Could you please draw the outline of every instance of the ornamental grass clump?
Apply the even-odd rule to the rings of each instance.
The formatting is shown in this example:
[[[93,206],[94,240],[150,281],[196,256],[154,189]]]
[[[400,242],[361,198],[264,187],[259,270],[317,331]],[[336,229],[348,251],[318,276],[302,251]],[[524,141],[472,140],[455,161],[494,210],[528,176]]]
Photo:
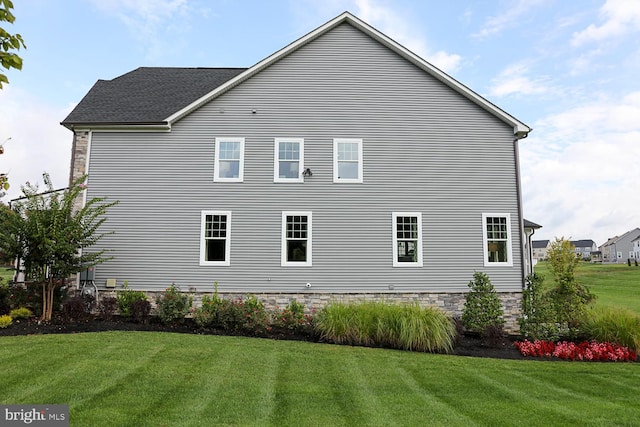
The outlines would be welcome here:
[[[383,302],[362,302],[349,304],[341,303],[333,303],[326,306],[318,315],[316,322],[316,327],[323,338],[338,343],[357,345],[390,347],[407,350],[429,352],[444,352],[451,351],[456,333],[455,325],[449,316],[437,308],[421,307],[416,304],[387,304]]]
[[[580,323],[580,330],[581,334],[593,340],[607,342],[613,342],[627,347],[636,351],[640,351],[640,315],[627,309],[608,307],[599,307],[595,306],[587,310]]]

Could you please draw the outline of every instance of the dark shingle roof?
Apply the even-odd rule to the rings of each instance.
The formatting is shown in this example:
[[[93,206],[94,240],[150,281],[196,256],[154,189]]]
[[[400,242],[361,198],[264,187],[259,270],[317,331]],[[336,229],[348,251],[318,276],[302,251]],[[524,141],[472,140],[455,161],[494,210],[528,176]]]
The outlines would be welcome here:
[[[523,219],[524,227],[527,228],[532,228],[537,229],[542,228],[542,226],[526,219],[526,218]]]
[[[581,248],[588,247],[590,248],[596,243],[592,240],[577,240],[575,241],[571,241],[570,243],[577,248]]]
[[[533,240],[532,243],[532,248],[541,249],[546,248],[549,243],[549,240]]]
[[[142,67],[111,80],[99,80],[61,124],[68,126],[82,124],[152,124],[161,123],[170,116],[210,92],[217,87],[246,70],[246,68],[158,68]]]

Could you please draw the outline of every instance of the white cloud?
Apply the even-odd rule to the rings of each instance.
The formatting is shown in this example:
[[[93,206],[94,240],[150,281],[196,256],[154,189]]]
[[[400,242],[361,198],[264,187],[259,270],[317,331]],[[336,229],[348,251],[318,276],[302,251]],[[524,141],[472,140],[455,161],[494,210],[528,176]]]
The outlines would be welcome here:
[[[525,215],[529,219],[542,225],[539,235],[548,238],[559,236],[571,237],[575,239],[593,239],[601,245],[608,237],[625,232],[640,225],[640,194],[637,190],[640,179],[640,171],[637,160],[640,156],[640,124],[637,119],[640,115],[640,92],[633,92],[619,100],[601,99],[543,119],[534,124],[535,131],[521,143],[521,153]]]
[[[473,35],[473,37],[480,38],[485,38],[499,33],[505,30],[521,25],[521,17],[525,16],[532,9],[544,1],[545,0],[519,0],[508,3],[510,7],[500,14],[488,17],[479,31]]]
[[[533,79],[527,76],[529,72],[529,67],[524,63],[517,63],[511,65],[501,72],[497,77],[492,80],[492,85],[489,90],[489,94],[496,97],[502,97],[515,94],[530,95],[538,95],[556,91],[553,87],[549,85],[546,78],[540,77]]]
[[[11,138],[5,145],[5,152],[0,157],[0,171],[8,173],[11,188],[2,200],[6,202],[21,195],[20,186],[29,181],[42,183],[42,173],[46,171],[50,174],[54,187],[59,188],[68,186],[72,133],[59,124],[68,114],[73,107],[61,108],[43,104],[29,93],[14,88],[7,84],[0,92],[0,144],[6,139]]]
[[[148,60],[158,60],[166,53],[167,41],[171,40],[170,44],[172,49],[183,43],[175,36],[185,32],[189,27],[187,22],[190,9],[186,0],[93,0],[93,4],[99,9],[107,13],[115,16],[124,23],[137,41],[144,46]]]
[[[356,15],[363,20],[395,40],[405,47],[414,52],[445,72],[452,72],[459,68],[461,60],[461,56],[443,51],[434,52],[430,50],[424,38],[420,36],[417,28],[411,26],[407,19],[397,14],[392,8],[384,6],[372,0],[356,0],[356,5],[358,9]]]
[[[601,7],[599,14],[604,22],[600,25],[591,24],[584,30],[574,33],[571,42],[573,46],[580,46],[592,42],[597,42],[635,32],[640,31],[640,1],[636,0],[607,0],[605,4]]]

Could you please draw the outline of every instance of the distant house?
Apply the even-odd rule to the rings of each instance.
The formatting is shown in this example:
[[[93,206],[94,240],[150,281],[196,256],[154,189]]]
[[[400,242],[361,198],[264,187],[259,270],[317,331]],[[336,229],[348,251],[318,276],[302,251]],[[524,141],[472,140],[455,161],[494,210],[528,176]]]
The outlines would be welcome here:
[[[532,243],[532,255],[535,260],[542,260],[546,259],[548,250],[551,244],[550,240],[533,240]]]
[[[525,243],[525,255],[526,253],[525,267],[526,273],[529,274],[533,273],[533,269],[538,261],[533,254],[533,243],[531,239],[536,230],[542,228],[542,226],[533,222],[528,220],[525,217],[524,222],[524,230],[526,238]]]
[[[636,261],[640,261],[640,233],[636,238],[632,240],[633,247],[632,250],[634,257],[629,257],[631,258],[635,258]]]
[[[89,173],[86,197],[106,196],[121,203],[111,210],[102,230],[110,232],[95,248],[111,250],[112,258],[94,270],[99,291],[108,291],[107,284],[128,282],[129,288],[156,293],[171,283],[211,293],[216,283],[219,294],[234,297],[253,292],[269,306],[296,300],[311,310],[335,298],[345,301],[369,298],[437,305],[459,315],[474,272],[487,272],[504,304],[507,323],[516,324],[527,265],[517,150],[518,140],[526,137],[531,128],[353,15],[344,13],[249,68],[139,68],[111,80],[99,80],[61,124],[73,131],[72,178]]]
[[[570,242],[575,249],[576,255],[580,255],[582,259],[591,259],[591,253],[598,250],[596,243],[592,240],[576,240]]]
[[[636,259],[636,245],[635,241],[640,237],[640,228],[635,228],[621,235],[609,239],[602,245],[599,248],[602,254],[602,260],[606,263],[620,263],[627,262],[627,259]]]

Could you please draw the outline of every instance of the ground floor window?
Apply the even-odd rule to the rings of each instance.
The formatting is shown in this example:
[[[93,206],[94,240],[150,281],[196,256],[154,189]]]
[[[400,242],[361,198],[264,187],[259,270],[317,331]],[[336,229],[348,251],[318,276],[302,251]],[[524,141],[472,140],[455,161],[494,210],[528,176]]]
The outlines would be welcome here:
[[[422,218],[421,213],[408,212],[392,212],[393,236],[393,267],[422,267],[423,263],[422,258]]]
[[[489,266],[502,265],[509,266],[513,265],[512,256],[512,248],[510,222],[510,214],[483,214],[483,233],[484,255],[484,262],[485,266]]]
[[[286,211],[282,213],[282,233],[281,266],[312,266],[312,216],[311,212],[294,212]]]
[[[203,211],[201,214],[201,234],[200,265],[211,265],[226,266],[230,265],[230,240],[231,218],[231,212],[225,211]]]

